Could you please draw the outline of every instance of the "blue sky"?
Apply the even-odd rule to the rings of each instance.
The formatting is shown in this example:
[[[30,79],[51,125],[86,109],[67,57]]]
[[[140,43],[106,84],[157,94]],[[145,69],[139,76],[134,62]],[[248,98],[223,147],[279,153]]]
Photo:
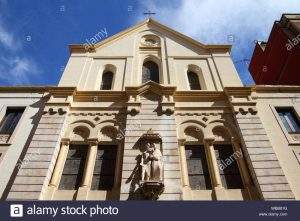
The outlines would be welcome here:
[[[69,0],[0,0],[0,85],[57,85],[69,55],[68,44],[77,43],[84,43],[86,38],[90,38],[100,31],[105,29],[110,36],[144,19],[143,11],[149,9],[157,13],[153,18],[203,43],[218,43],[233,44],[232,56],[242,81],[246,84],[252,84],[253,82],[247,70],[247,64],[240,60],[250,59],[254,45],[253,41],[257,39],[266,40],[275,19],[280,19],[282,13],[288,12],[293,13],[300,12],[300,0],[168,0],[161,1],[153,0],[134,1],[130,0],[91,0],[87,1]]]

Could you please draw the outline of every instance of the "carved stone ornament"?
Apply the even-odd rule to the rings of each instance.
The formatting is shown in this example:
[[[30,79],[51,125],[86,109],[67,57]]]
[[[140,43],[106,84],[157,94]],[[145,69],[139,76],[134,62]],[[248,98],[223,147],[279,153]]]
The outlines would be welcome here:
[[[127,113],[133,115],[133,116],[139,113],[140,112],[141,104],[140,102],[127,102]]]
[[[154,133],[151,129],[141,137],[142,143],[141,152],[142,150],[140,165],[141,172],[140,183],[140,187],[145,198],[149,200],[157,200],[160,194],[164,191],[163,174],[163,158],[162,154],[160,150],[159,142],[162,141],[158,133]]]
[[[1,144],[5,143],[4,144],[7,143],[9,139],[10,135],[8,134],[0,134],[0,143],[3,143]]]
[[[147,36],[143,36],[141,40],[141,46],[146,47],[160,47],[160,41],[159,37],[158,37],[154,35],[145,35]]]

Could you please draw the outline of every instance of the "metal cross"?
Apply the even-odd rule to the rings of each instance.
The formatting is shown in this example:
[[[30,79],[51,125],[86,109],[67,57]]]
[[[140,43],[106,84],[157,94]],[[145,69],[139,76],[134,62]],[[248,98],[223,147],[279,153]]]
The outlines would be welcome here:
[[[143,13],[143,14],[148,16],[149,19],[151,16],[151,15],[155,15],[157,13],[151,12],[149,9],[148,11]]]

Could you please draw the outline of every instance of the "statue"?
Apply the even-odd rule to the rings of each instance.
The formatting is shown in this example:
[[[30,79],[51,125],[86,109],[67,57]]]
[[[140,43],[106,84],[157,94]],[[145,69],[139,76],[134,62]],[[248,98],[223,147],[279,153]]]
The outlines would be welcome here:
[[[151,142],[147,141],[145,145],[145,152],[142,153],[140,166],[141,164],[141,180],[142,182],[149,181],[163,181],[163,168],[162,155],[160,150],[156,146],[153,142]]]
[[[161,144],[161,138],[159,134],[155,133],[150,129],[147,133],[142,136],[142,140],[140,148],[142,152],[140,155],[140,163],[141,173],[139,186],[145,199],[152,200],[157,200],[164,190],[163,173],[163,157],[159,146],[156,146],[158,143]]]

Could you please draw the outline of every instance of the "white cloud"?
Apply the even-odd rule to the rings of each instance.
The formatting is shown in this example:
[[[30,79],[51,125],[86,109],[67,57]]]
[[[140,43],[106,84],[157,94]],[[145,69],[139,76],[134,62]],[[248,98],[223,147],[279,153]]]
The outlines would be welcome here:
[[[165,23],[187,34],[195,37],[207,43],[224,43],[227,39],[227,34],[233,34],[249,36],[256,36],[262,38],[266,38],[272,26],[274,21],[280,19],[281,14],[286,12],[295,13],[300,11],[300,0],[234,0],[181,0],[177,6],[166,5],[162,5],[157,1],[146,0],[144,3],[144,7],[150,7],[157,13],[157,17]]]
[[[0,79],[1,79],[11,84],[18,85],[25,84],[29,84],[30,82],[30,76],[34,76],[37,72],[37,67],[34,61],[31,60],[25,57],[11,56],[8,58],[0,58],[0,73],[1,71]]]
[[[12,33],[11,33],[6,30],[5,29],[1,23],[0,24],[0,44],[4,47],[9,49],[12,50],[14,49],[14,43],[15,41],[13,36]]]
[[[272,27],[275,20],[279,20],[282,13],[300,13],[300,0],[209,0],[185,0],[171,1],[167,3],[156,0],[146,0],[142,2],[142,7],[156,12],[155,18],[167,25],[183,33],[192,37],[201,42],[209,44],[220,43],[234,44],[233,53],[239,55],[234,59],[239,59],[250,58],[253,46],[252,42],[255,40],[267,40]],[[228,42],[228,35],[235,35],[235,42]],[[139,20],[144,19],[140,16]]]
[[[38,70],[37,65],[30,57],[22,55],[22,45],[20,41],[15,37],[13,32],[8,31],[0,21],[0,49],[2,52],[2,57],[0,57],[0,79],[7,84],[19,85],[26,84],[30,84],[30,78],[37,74]]]

